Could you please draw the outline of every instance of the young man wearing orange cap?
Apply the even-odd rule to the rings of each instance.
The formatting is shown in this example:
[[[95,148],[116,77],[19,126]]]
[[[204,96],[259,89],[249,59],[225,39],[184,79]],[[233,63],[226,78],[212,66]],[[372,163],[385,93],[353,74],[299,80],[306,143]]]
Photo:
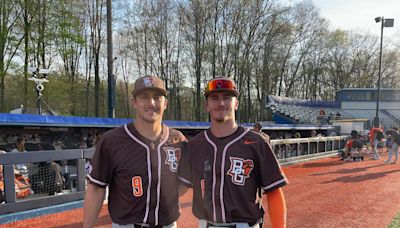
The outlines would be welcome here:
[[[194,214],[199,220],[199,228],[213,227],[258,228],[262,227],[264,212],[261,201],[263,193],[266,193],[271,221],[273,227],[286,227],[286,207],[283,193],[281,187],[288,183],[275,157],[267,140],[257,133],[248,129],[238,126],[235,120],[235,112],[238,108],[239,103],[237,98],[240,94],[236,89],[234,81],[229,78],[217,78],[208,82],[205,94],[206,100],[206,109],[210,116],[211,122],[211,128],[197,135],[188,142],[187,151],[183,154],[179,168],[179,179],[186,185],[193,188],[193,204],[192,209]]]
[[[92,159],[87,178],[88,182],[85,199],[84,210],[84,227],[94,227],[103,202],[106,187],[109,186],[108,209],[113,222],[112,227],[141,227],[174,228],[179,215],[177,169],[181,151],[181,144],[186,141],[181,132],[169,128],[161,122],[164,111],[167,107],[167,92],[161,79],[151,76],[146,76],[136,80],[132,94],[131,104],[136,111],[136,118],[133,122],[106,132],[96,146],[96,151]]]

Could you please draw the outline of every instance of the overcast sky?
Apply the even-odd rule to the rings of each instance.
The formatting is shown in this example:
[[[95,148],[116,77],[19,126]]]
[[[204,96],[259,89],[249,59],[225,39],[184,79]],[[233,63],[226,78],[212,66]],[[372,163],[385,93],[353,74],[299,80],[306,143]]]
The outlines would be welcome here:
[[[332,29],[339,28],[347,30],[353,30],[367,32],[380,36],[380,23],[375,23],[374,18],[378,16],[382,16],[386,18],[394,18],[394,27],[390,28],[384,28],[384,38],[389,38],[393,40],[399,40],[400,32],[400,0],[313,0],[316,7],[320,9],[321,16],[329,20]],[[292,3],[300,1],[301,0],[283,0],[287,2]]]

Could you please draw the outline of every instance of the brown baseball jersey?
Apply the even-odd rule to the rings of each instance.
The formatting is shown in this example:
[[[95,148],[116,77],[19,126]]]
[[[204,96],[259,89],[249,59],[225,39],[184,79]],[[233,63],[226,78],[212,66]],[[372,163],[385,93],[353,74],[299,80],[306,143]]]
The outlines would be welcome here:
[[[154,226],[171,224],[179,218],[178,187],[177,170],[181,152],[180,145],[186,141],[182,133],[176,130],[171,129],[164,125],[162,132],[158,140],[152,141],[146,138],[139,133],[132,123],[121,127],[116,128],[105,133],[96,146],[96,151],[91,162],[91,170],[87,177],[90,183],[100,187],[104,187],[109,186],[108,207],[111,218],[113,222],[121,225],[135,223],[148,224]]]
[[[251,225],[256,223],[262,217],[264,213],[261,202],[261,192],[268,192],[285,185],[287,181],[272,151],[268,142],[258,133],[239,127],[237,131],[231,135],[221,139],[213,136],[210,129],[198,134],[188,142],[186,149],[182,157],[179,168],[179,179],[188,186],[193,188],[193,213],[198,218],[217,223],[229,223],[236,222],[247,223]]]

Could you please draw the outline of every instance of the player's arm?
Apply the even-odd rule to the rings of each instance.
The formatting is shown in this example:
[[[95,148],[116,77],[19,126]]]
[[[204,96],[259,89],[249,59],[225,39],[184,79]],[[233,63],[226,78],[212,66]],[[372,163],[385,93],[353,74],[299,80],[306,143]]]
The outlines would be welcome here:
[[[271,222],[273,228],[285,228],[286,226],[286,204],[283,192],[281,188],[277,188],[267,193],[268,209]]]
[[[89,183],[87,186],[85,197],[84,206],[84,214],[83,227],[86,228],[90,228],[95,226],[97,219],[103,204],[106,188],[102,188]]]

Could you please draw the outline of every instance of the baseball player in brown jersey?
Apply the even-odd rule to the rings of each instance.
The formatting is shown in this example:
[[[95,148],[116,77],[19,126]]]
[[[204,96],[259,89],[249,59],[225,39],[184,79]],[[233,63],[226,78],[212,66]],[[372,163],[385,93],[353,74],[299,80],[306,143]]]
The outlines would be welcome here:
[[[87,177],[89,183],[86,192],[84,207],[84,227],[94,227],[103,202],[106,187],[109,186],[108,207],[114,227],[144,227],[171,228],[176,227],[176,221],[179,217],[178,186],[177,173],[178,163],[181,153],[181,144],[186,141],[181,132],[169,128],[161,122],[163,113],[167,106],[167,92],[161,79],[151,76],[147,76],[138,79],[135,83],[131,102],[136,111],[136,120],[132,123],[116,128],[105,133],[96,146],[96,151],[91,162],[90,172]]]
[[[199,228],[213,227],[258,228],[262,227],[264,210],[261,203],[262,193],[266,193],[268,204],[269,213],[273,227],[286,227],[286,207],[283,193],[281,187],[288,183],[266,139],[256,132],[238,126],[235,121],[235,111],[238,107],[238,93],[234,81],[228,78],[217,78],[208,82],[205,94],[206,98],[206,109],[210,116],[211,122],[211,128],[197,135],[188,142],[185,152],[182,156],[179,168],[179,179],[189,187],[193,187],[193,213],[199,220]]]

